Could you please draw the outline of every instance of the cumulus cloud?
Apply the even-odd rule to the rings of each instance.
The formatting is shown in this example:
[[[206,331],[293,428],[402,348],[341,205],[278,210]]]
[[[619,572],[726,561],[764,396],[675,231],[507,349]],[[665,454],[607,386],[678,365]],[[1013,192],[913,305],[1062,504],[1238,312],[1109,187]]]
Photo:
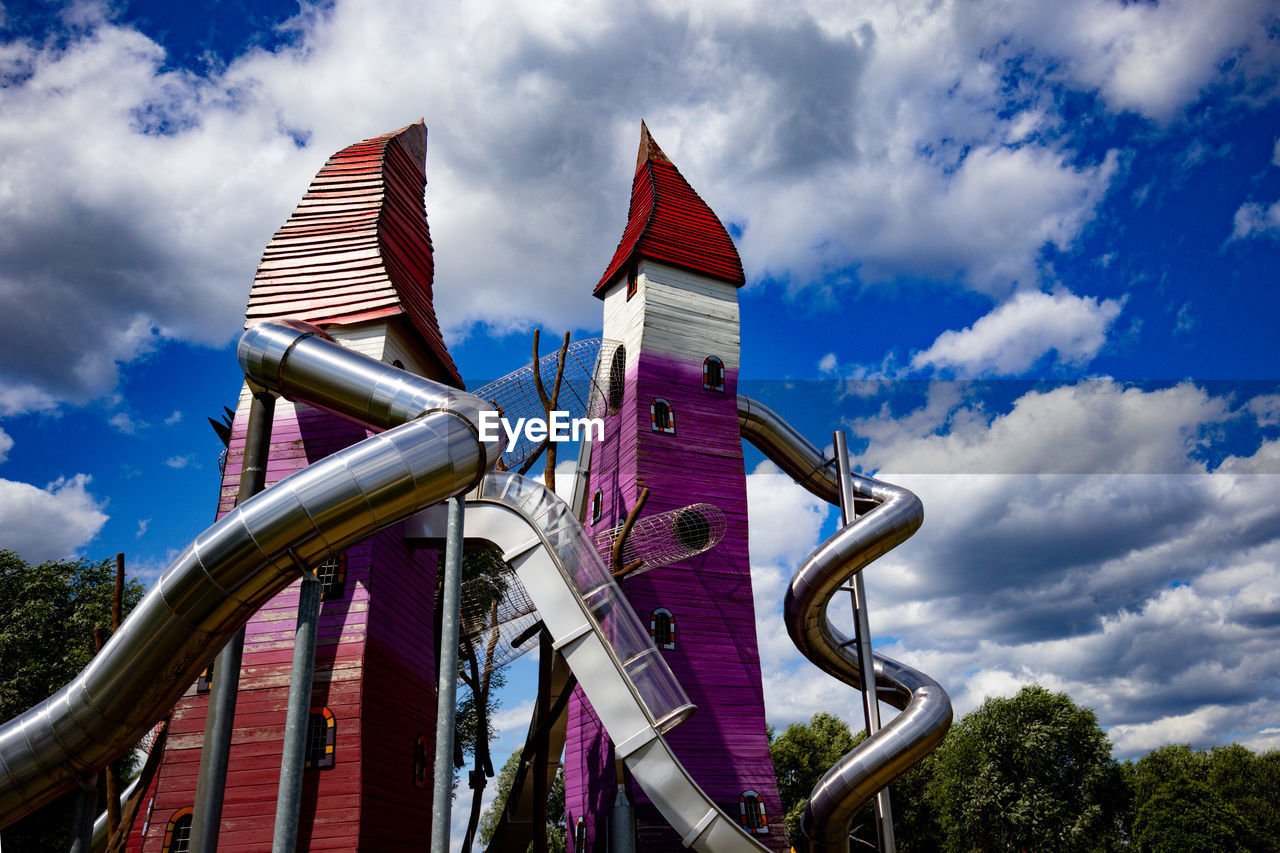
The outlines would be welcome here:
[[[0,541],[4,548],[17,552],[26,560],[38,562],[43,560],[71,557],[96,536],[108,519],[104,502],[98,500],[87,490],[91,478],[83,473],[70,478],[61,478],[42,489],[26,483],[0,479]]]
[[[1094,358],[1106,342],[1106,333],[1121,312],[1124,300],[1098,300],[1061,291],[1056,293],[1024,292],[1016,294],[964,330],[943,332],[929,348],[912,356],[911,367],[918,369],[929,367],[948,369],[964,376],[1016,375],[1028,370],[1050,353],[1058,364],[1082,366]]]
[[[961,715],[992,695],[1011,695],[1024,683],[1038,682],[1095,709],[1120,755],[1134,755],[1164,742],[1270,744],[1280,664],[1280,483],[1252,474],[1280,469],[1280,442],[1264,441],[1255,453],[1208,466],[1196,451],[1231,414],[1228,401],[1189,384],[1148,391],[1108,382],[1087,382],[1046,391],[1030,391],[993,416],[955,392],[963,385],[942,382],[919,411],[854,424],[855,435],[870,436],[856,462],[916,492],[925,504],[926,524],[913,538],[866,569],[872,626],[883,652],[919,667],[947,687]],[[803,718],[817,710],[835,711],[856,722],[858,710],[847,689],[816,673],[785,643],[762,640],[769,711],[775,723]],[[753,575],[783,589],[801,554],[821,541],[819,527],[798,528],[787,554],[760,565],[753,551]],[[761,638],[779,633],[780,612],[758,602]],[[763,500],[751,509],[753,526],[772,506]],[[843,599],[833,606],[837,621],[849,621]]]
[[[425,117],[431,130],[428,207],[437,249],[437,309],[450,336],[464,334],[477,322],[501,332],[530,324],[595,325],[597,312],[582,296],[608,261],[623,223],[638,117],[645,116],[667,150],[722,217],[741,228],[740,248],[751,278],[774,276],[802,289],[835,269],[871,281],[927,273],[999,296],[1039,281],[1045,249],[1070,250],[1108,190],[1119,156],[1078,154],[1059,106],[1062,87],[1099,92],[1114,107],[1166,118],[1216,84],[1251,92],[1274,64],[1257,0],[1222,11],[1218,2],[1115,5],[989,2],[979,9],[926,1],[780,9],[764,3],[689,8],[679,3],[578,8],[486,2],[455,9],[400,0],[373,7],[344,1],[303,10],[274,49],[251,48],[222,67],[174,69],[159,44],[87,3],[68,32],[5,41],[0,95],[0,289],[0,412],[30,411],[109,393],[120,368],[169,338],[219,345],[236,332],[258,254],[326,157],[339,147]],[[634,52],[635,43],[670,45],[671,50]],[[1031,76],[1010,78],[1019,63]]]
[[[7,434],[3,429],[0,429],[0,464],[7,459],[8,453],[12,448],[14,443],[12,437]]]
[[[1232,233],[1229,240],[1233,241],[1257,238],[1271,238],[1280,237],[1280,200],[1267,206],[1254,202],[1246,202],[1234,213]]]
[[[144,422],[136,421],[127,412],[118,412],[108,419],[108,423],[121,434],[132,435],[136,434],[138,430],[147,426]]]
[[[1134,112],[1158,121],[1170,121],[1212,87],[1236,83],[1245,95],[1269,91],[1279,52],[1268,31],[1274,22],[1274,6],[1265,0],[1175,0],[1153,4],[1090,0],[1066,4],[1043,0],[1031,3],[994,0],[975,13],[982,34],[1003,31],[1010,37],[1009,50],[1032,50],[1057,60],[1063,67],[1045,72],[1063,76],[1069,85],[1096,91],[1115,109]]]
[[[1101,378],[1028,392],[1015,400],[1007,412],[993,413],[964,398],[964,383],[933,382],[926,405],[898,418],[885,412],[851,422],[854,433],[868,441],[857,461],[867,469],[929,475],[962,473],[1043,474],[1179,474],[1206,470],[1193,453],[1206,442],[1205,429],[1230,418],[1228,402],[1189,382],[1151,391]]]

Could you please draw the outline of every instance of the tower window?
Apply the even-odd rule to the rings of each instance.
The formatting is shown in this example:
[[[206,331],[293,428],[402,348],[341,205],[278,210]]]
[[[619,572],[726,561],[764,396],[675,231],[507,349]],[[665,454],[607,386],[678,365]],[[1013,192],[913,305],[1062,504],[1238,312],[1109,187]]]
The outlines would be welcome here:
[[[764,804],[758,793],[751,789],[742,793],[739,798],[740,820],[743,828],[752,833],[763,835],[767,835],[769,832],[767,816]]]
[[[414,748],[414,787],[422,789],[427,787],[429,754],[427,738],[425,734],[419,734],[416,740]]]
[[[591,521],[594,523],[600,521],[603,511],[603,497],[602,490],[597,489],[593,495],[591,509]]]
[[[190,849],[190,840],[193,817],[193,807],[185,807],[175,812],[171,817],[167,825],[162,846],[162,853],[187,853]]]
[[[206,694],[210,693],[213,682],[214,672],[214,667],[216,660],[216,656],[201,673],[197,681],[196,690],[197,694]]]
[[[629,267],[627,274],[627,298],[628,300],[635,295],[638,289],[638,267],[634,264]]]
[[[574,847],[575,853],[585,853],[586,847],[586,826],[583,817],[578,817],[575,822],[574,841]]]
[[[662,398],[655,398],[650,404],[651,426],[653,431],[671,434],[675,433],[674,413],[669,402]]]
[[[310,714],[307,732],[305,754],[305,768],[332,769],[336,762],[336,719],[328,707],[312,707]]]
[[[322,586],[321,597],[322,601],[341,599],[345,594],[345,582],[347,563],[346,553],[330,556],[316,568],[315,573]]]
[[[650,634],[655,644],[659,649],[674,650],[676,646],[676,625],[674,616],[670,611],[664,608],[658,608],[651,612],[650,623]]]
[[[714,356],[709,356],[704,360],[703,369],[703,389],[724,392],[724,364],[720,359]]]
[[[626,355],[625,346],[619,345],[614,351],[610,361],[608,376],[606,376],[608,409],[610,413],[617,412],[622,406],[625,387]]]

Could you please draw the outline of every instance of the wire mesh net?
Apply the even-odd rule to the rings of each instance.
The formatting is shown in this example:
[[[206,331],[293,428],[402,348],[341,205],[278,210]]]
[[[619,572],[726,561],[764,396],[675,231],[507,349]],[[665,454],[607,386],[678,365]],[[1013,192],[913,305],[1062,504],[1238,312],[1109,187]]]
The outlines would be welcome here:
[[[636,520],[623,545],[620,562],[622,567],[628,568],[638,563],[637,567],[628,573],[628,577],[650,569],[672,564],[709,550],[722,539],[725,531],[725,517],[718,507],[708,503],[698,503],[686,507],[641,517]],[[591,537],[607,566],[611,565],[614,543],[624,527],[625,521],[610,529],[598,532]]]
[[[517,647],[513,642],[539,621],[536,608],[514,571],[495,552],[467,552],[464,556],[464,576],[460,597],[460,630],[461,668],[469,675],[473,656],[478,674],[501,668],[535,647],[537,643],[527,640]]]
[[[616,410],[624,377],[625,351],[617,341],[595,338],[571,343],[567,349],[558,395],[552,409],[567,413],[564,428],[572,434],[572,419],[601,418],[609,408],[611,399]],[[476,395],[495,404],[504,418],[514,426],[521,419],[547,419],[548,415],[538,391],[533,365],[529,364],[474,391]],[[505,440],[501,460],[507,470],[514,469],[535,453],[541,442],[531,440],[521,431],[510,451]],[[539,359],[537,374],[549,399],[554,394],[559,363],[559,346],[554,346],[552,352]]]

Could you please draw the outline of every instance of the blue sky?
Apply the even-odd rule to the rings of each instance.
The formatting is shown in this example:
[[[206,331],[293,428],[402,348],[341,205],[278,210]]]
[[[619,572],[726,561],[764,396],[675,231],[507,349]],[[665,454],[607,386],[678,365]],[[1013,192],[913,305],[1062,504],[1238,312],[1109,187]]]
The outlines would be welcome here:
[[[479,381],[525,364],[532,327],[598,335],[601,305],[590,296],[624,224],[640,119],[736,236],[749,282],[741,292],[744,380],[819,444],[839,425],[851,430],[857,465],[917,490],[927,507],[923,531],[867,572],[878,643],[946,684],[961,712],[1034,679],[1094,707],[1122,756],[1168,742],[1280,747],[1280,413],[1277,263],[1280,259],[1280,18],[1263,0],[799,3],[611,4],[351,2],[311,5],[248,3],[0,3],[0,543],[33,558],[124,553],[145,579],[213,519],[220,445],[204,419],[234,402],[240,383],[232,348],[260,251],[332,151],[424,117],[429,129],[427,208],[437,253],[436,308],[457,364]],[[749,453],[753,567],[770,717],[780,724],[826,709],[854,717],[857,703],[802,662],[780,632],[780,597],[794,565],[832,529],[833,516]]]

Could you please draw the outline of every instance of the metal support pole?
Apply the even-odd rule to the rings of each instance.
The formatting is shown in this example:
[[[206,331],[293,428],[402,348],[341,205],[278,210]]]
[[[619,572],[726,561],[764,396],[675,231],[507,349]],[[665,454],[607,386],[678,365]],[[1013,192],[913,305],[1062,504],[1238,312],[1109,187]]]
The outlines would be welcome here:
[[[314,670],[314,659],[323,584],[308,571],[301,581],[292,663],[282,759],[272,846],[273,853],[294,853],[298,833]]]
[[[214,669],[214,681],[209,701],[198,775],[192,825],[190,849],[196,853],[215,853],[217,846],[244,643],[245,631],[243,626],[218,654]],[[251,386],[253,393],[248,420],[237,506],[265,488],[266,467],[275,405],[275,397],[265,390]]]
[[[855,573],[850,584],[859,666],[861,671],[865,725],[868,738],[880,730],[879,706],[865,588],[862,572]],[[856,519],[846,435],[843,431],[836,431],[833,437],[840,487],[842,526],[852,523]],[[896,853],[896,849],[889,792],[887,787],[876,793],[875,806],[877,832],[881,853]]]
[[[450,821],[452,794],[452,763],[454,748],[460,607],[460,581],[463,544],[463,497],[449,498],[448,508],[441,622],[437,702],[437,713],[431,834],[431,853],[447,853],[450,839]]]
[[[97,810],[98,793],[96,773],[90,781],[84,784],[78,792],[73,812],[72,833],[69,847],[70,853],[90,853],[92,846],[92,839],[94,820]]]

